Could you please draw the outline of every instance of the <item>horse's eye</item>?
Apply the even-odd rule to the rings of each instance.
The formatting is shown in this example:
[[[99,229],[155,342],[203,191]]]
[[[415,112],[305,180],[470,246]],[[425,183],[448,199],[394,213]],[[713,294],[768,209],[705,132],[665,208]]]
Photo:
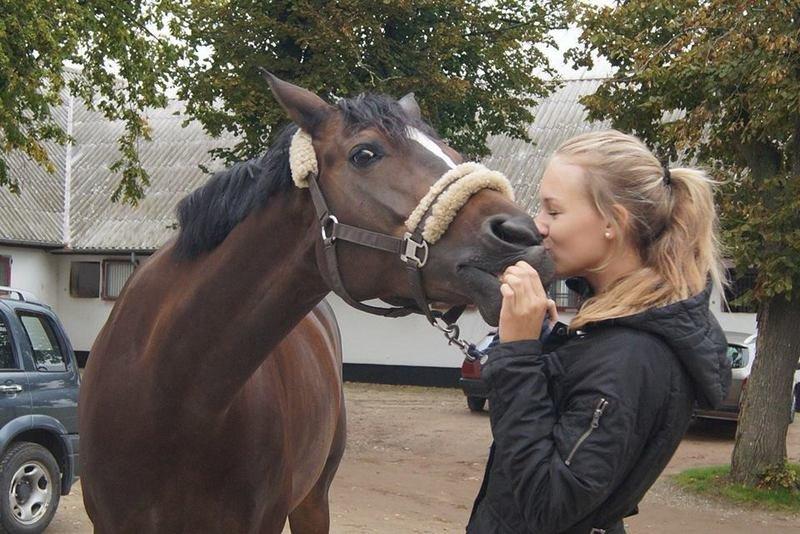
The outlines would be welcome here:
[[[363,167],[373,162],[378,157],[376,153],[366,148],[362,148],[357,151],[351,156],[351,160],[353,164],[359,167]]]

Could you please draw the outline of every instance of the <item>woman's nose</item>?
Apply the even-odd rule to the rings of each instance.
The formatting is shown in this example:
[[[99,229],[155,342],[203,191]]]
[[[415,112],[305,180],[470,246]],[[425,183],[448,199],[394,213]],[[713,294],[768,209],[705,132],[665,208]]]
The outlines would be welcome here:
[[[537,229],[542,238],[547,237],[549,229],[547,225],[542,222],[539,213],[534,218],[534,222]]]

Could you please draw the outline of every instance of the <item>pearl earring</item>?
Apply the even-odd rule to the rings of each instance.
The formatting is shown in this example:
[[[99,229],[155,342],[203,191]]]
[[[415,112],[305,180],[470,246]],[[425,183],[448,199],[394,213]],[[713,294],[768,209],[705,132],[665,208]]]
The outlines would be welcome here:
[[[611,233],[609,232],[605,232],[605,236],[607,239],[611,239]]]

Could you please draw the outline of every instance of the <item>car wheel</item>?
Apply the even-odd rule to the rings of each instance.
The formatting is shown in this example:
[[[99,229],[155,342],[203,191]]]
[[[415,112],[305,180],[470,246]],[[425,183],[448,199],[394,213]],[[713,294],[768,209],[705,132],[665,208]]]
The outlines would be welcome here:
[[[470,410],[474,412],[478,412],[483,410],[486,402],[486,399],[482,397],[468,396],[467,399],[467,403]]]
[[[55,458],[47,449],[35,443],[21,442],[13,445],[7,450],[0,461],[0,523],[5,531],[10,534],[23,534],[41,533],[48,526],[56,511],[60,497],[60,470]]]

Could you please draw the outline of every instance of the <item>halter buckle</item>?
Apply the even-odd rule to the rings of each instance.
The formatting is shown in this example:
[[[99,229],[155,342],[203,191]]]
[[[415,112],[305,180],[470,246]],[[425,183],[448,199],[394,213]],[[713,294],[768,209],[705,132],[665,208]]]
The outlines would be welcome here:
[[[330,245],[337,239],[333,234],[334,227],[339,223],[338,219],[334,215],[329,214],[320,223],[323,242],[326,246]],[[327,232],[328,227],[330,227],[330,236]]]
[[[427,261],[429,249],[428,248],[428,243],[423,240],[421,244],[414,241],[410,232],[405,232],[403,240],[404,240],[405,250],[401,255],[402,261],[409,263],[413,262],[416,263],[417,268],[423,268]],[[421,259],[418,255],[418,253],[421,249],[424,253]]]

